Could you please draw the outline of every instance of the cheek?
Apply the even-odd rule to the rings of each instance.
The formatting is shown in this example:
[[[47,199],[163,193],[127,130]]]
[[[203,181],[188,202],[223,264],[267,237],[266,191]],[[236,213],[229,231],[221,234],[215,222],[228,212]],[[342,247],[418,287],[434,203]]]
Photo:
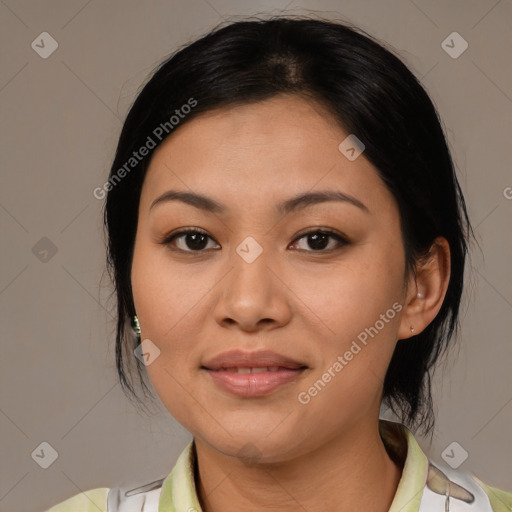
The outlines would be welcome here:
[[[333,405],[356,414],[356,410],[365,411],[366,406],[374,406],[379,400],[383,382],[396,342],[400,316],[403,279],[403,254],[399,251],[383,250],[383,245],[367,246],[344,265],[334,266],[328,276],[315,279],[302,279],[303,287],[299,293],[307,297],[308,318],[318,324],[317,316],[321,318],[322,328],[315,332],[319,357],[318,364],[303,390],[305,400],[311,399],[314,408],[319,413]],[[334,423],[339,420],[331,418]]]
[[[201,417],[201,410],[194,411],[198,403],[193,399],[196,387],[194,380],[201,362],[202,353],[197,350],[198,341],[205,339],[205,322],[209,314],[208,299],[222,275],[218,276],[205,267],[202,271],[199,265],[185,265],[173,262],[166,253],[167,249],[141,243],[135,246],[132,270],[132,287],[136,311],[141,323],[141,335],[143,340],[148,339],[155,345],[159,352],[158,357],[145,369],[157,394],[166,407],[177,420],[188,428],[194,428],[189,423],[196,413]]]
[[[205,279],[197,279],[198,272],[196,267],[184,265],[179,266],[172,264],[165,247],[153,247],[148,243],[140,243],[135,246],[131,277],[133,294],[135,306],[141,325],[143,336],[152,339],[155,343],[162,345],[172,340],[172,344],[179,344],[181,336],[176,335],[180,330],[184,322],[190,327],[194,328],[194,324],[187,321],[188,315],[193,315],[195,308],[211,287],[211,277],[202,275]]]
[[[182,425],[190,432],[195,435],[202,430],[199,426],[204,425],[205,421],[205,405],[198,390],[194,387],[194,382],[187,378],[188,372],[184,371],[183,364],[179,364],[175,365],[169,362],[169,358],[161,355],[150,365],[145,367],[152,385],[158,397],[168,412]],[[208,408],[207,412],[211,413]]]
[[[402,296],[404,262],[403,255],[399,250],[387,251],[378,245],[368,246],[349,255],[344,261],[312,273],[307,271],[290,273],[289,278],[293,283],[293,289],[297,296],[305,305],[301,314],[308,317],[312,324],[321,327],[319,334],[324,335],[330,340],[339,339],[341,344],[336,345],[336,349],[342,348],[343,343],[355,338],[359,333],[379,322],[378,327],[382,328],[381,315],[385,315],[386,332],[390,330],[390,326],[398,328],[397,314],[395,303],[400,304]]]

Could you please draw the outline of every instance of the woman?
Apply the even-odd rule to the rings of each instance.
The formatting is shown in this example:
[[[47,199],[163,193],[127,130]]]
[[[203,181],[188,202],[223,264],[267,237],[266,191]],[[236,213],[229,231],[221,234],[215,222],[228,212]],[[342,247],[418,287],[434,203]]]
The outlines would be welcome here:
[[[212,32],[178,52],[159,67],[137,97],[124,124],[109,179],[94,195],[106,195],[105,221],[108,232],[108,259],[118,298],[116,357],[120,380],[128,395],[137,398],[129,369],[135,363],[145,390],[143,365],[161,402],[194,436],[168,476],[135,489],[101,488],[73,497],[51,511],[107,510],[228,512],[233,510],[419,512],[512,510],[512,495],[491,487],[460,470],[442,471],[427,460],[410,431],[419,427],[431,433],[433,425],[430,379],[434,365],[446,350],[457,327],[470,225],[445,138],[432,102],[414,76],[396,56],[364,33],[346,25],[316,20],[277,18],[265,21],[238,22]],[[378,419],[381,404],[387,405],[401,422]]]

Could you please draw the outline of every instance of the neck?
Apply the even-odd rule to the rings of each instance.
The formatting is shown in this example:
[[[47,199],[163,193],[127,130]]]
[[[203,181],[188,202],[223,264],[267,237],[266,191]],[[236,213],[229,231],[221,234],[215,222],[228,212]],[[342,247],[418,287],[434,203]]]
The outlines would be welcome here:
[[[366,428],[359,426],[313,451],[297,458],[280,463],[247,466],[235,458],[224,455],[199,440],[195,439],[198,470],[196,485],[203,512],[238,512],[262,510],[269,512],[306,510],[310,512],[368,510],[376,512],[387,512],[391,506],[401,475],[401,469],[390,458],[379,434],[376,422]]]

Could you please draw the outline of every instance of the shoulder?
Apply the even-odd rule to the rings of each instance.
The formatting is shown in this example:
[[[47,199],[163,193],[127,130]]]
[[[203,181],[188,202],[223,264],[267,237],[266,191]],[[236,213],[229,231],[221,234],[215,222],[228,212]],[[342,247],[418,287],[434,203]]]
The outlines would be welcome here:
[[[449,510],[455,512],[512,512],[512,493],[500,490],[490,486],[468,472],[443,467],[443,471],[429,461],[428,474],[419,512],[426,510]]]
[[[475,481],[481,486],[484,491],[488,496],[493,508],[494,512],[512,512],[512,492],[509,492],[498,489],[489,485],[475,477],[474,476]]]
[[[403,467],[402,476],[390,512],[435,512],[439,511],[462,512],[512,512],[512,493],[495,488],[480,480],[475,475],[458,468],[454,468],[445,463],[437,463],[430,460],[420,447],[411,431],[402,424],[381,420],[380,425],[381,436],[392,458]]]
[[[159,479],[134,488],[122,486],[110,488],[100,488],[94,489],[80,493],[56,505],[45,512],[116,512],[120,510],[134,512],[138,511],[157,512],[159,507],[159,501],[164,479]]]
[[[143,512],[158,512],[160,506],[166,510],[201,510],[195,493],[194,474],[195,449],[192,441],[183,450],[170,474],[162,478],[141,484],[133,485],[133,479],[131,484],[123,484],[112,487],[96,488],[76,495],[62,502],[43,512]]]
[[[103,488],[97,488],[82,492],[60,503],[45,511],[46,512],[107,512],[107,500],[110,489],[105,487]]]

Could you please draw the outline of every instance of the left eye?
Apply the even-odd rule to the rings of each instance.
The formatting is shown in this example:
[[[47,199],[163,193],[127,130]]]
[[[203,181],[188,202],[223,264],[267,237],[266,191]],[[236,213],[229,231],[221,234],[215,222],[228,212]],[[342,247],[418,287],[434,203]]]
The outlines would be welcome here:
[[[306,243],[312,248],[312,251],[298,247],[301,250],[305,250],[311,252],[320,251],[331,250],[348,244],[348,241],[342,236],[334,232],[325,230],[316,230],[304,234],[295,240],[294,244],[303,239],[306,239]],[[338,245],[334,244],[334,247],[329,247],[329,240],[335,239]]]

